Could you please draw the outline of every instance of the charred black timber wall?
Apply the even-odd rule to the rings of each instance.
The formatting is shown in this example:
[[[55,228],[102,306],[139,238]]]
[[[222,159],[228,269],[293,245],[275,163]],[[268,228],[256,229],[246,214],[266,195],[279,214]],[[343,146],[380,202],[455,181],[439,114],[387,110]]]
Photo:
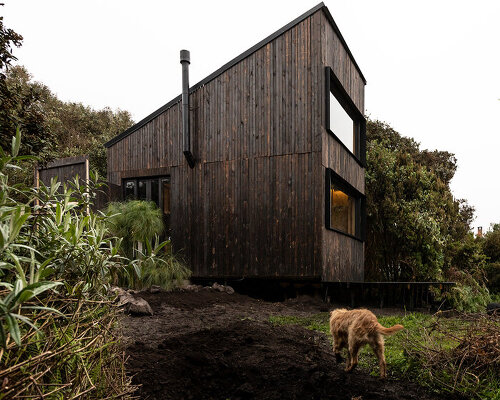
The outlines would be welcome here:
[[[171,210],[172,242],[175,250],[182,251],[191,265],[194,277],[260,277],[305,278],[333,281],[359,281],[363,279],[363,243],[324,228],[324,184],[325,168],[331,168],[364,194],[364,170],[353,158],[325,129],[325,67],[330,66],[360,112],[364,110],[364,79],[325,7],[321,7],[286,29],[209,80],[190,89],[190,122],[193,154],[196,160],[194,169],[189,168],[182,153],[182,124],[180,101],[173,101],[154,113],[129,132],[110,142],[108,149],[108,180],[111,187],[120,187],[124,178],[171,175]]]

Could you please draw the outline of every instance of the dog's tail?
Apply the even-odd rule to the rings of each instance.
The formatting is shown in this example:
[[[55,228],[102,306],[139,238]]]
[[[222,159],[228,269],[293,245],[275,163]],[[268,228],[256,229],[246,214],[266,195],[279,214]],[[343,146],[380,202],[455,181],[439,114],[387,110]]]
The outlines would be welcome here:
[[[398,324],[397,324],[389,328],[386,328],[379,324],[378,324],[377,328],[376,328],[378,332],[386,336],[392,335],[393,334],[405,328],[402,325]]]

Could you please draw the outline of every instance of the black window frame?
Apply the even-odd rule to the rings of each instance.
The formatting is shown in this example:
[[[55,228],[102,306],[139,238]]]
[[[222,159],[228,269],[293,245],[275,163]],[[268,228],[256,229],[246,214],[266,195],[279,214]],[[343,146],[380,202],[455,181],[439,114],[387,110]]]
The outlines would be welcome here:
[[[161,189],[162,181],[167,179],[171,182],[171,175],[158,175],[160,176],[132,177],[122,178],[122,199],[127,201],[126,192],[126,183],[130,181],[134,181],[134,192],[133,199],[136,200],[138,199],[138,187],[139,181],[158,181],[158,202],[157,206],[163,211],[163,193]],[[152,201],[154,200],[147,200],[151,198],[151,185],[146,185],[146,201]]]
[[[339,144],[352,156],[361,167],[366,168],[366,120],[364,116],[358,109],[331,68],[327,66],[325,69],[326,94],[325,99],[325,128],[330,135],[334,137]],[[330,128],[330,93],[333,94],[339,103],[353,121],[353,129],[354,141],[353,151],[350,150]]]
[[[365,242],[366,222],[366,196],[355,188],[330,168],[326,168],[325,173],[325,225],[326,229],[342,234],[362,242]],[[355,217],[355,234],[353,235],[349,233],[332,227],[331,224],[331,202],[330,191],[332,183],[339,189],[356,200]]]

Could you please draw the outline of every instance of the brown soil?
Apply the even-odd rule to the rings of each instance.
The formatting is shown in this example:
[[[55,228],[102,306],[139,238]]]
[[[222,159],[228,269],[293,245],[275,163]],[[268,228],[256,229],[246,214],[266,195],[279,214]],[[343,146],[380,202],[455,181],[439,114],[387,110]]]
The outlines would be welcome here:
[[[143,293],[138,294],[149,302],[156,315],[148,317],[136,317],[124,316],[123,325],[129,359],[126,367],[133,378],[133,383],[141,385],[138,394],[141,399],[369,399],[439,399],[413,384],[392,379],[382,381],[360,370],[350,373],[343,372],[343,365],[336,365],[328,336],[296,326],[274,326],[267,321],[270,315],[306,315],[329,310],[323,303],[310,298],[280,303],[268,303],[237,294],[231,295],[211,290],[203,290],[199,292]]]

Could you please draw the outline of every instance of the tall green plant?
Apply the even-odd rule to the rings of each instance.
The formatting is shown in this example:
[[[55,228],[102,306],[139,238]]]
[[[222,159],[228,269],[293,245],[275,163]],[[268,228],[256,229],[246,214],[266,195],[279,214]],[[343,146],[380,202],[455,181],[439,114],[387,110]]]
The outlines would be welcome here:
[[[7,344],[7,332],[18,346],[21,342],[21,331],[19,323],[34,326],[29,318],[21,313],[25,310],[46,310],[55,312],[57,310],[38,305],[27,305],[32,299],[57,286],[61,285],[61,282],[44,281],[45,276],[43,272],[51,260],[40,261],[36,256],[40,254],[26,240],[26,228],[32,215],[31,208],[28,204],[19,204],[12,199],[11,194],[23,190],[22,188],[9,186],[8,170],[18,168],[17,163],[28,157],[18,157],[21,140],[21,136],[18,128],[16,135],[12,140],[11,154],[6,154],[0,147],[0,275],[2,279],[0,286],[7,290],[7,294],[0,298],[0,346],[5,348]]]
[[[149,287],[153,285],[157,285],[167,290],[170,290],[181,285],[183,281],[187,279],[191,276],[191,272],[180,258],[176,255],[172,254],[170,245],[170,241],[166,241],[159,243],[153,248],[148,240],[144,251],[139,251],[138,257],[134,260],[131,263],[138,278],[134,283],[134,287],[138,288]]]
[[[125,269],[120,270],[116,277],[117,283],[123,285],[139,289],[153,285],[158,285],[168,290],[181,284],[183,280],[188,279],[191,273],[182,260],[171,252],[170,241],[160,242],[159,237],[163,230],[163,224],[161,211],[154,202],[133,200],[121,203],[117,202],[109,205],[107,211],[109,218],[108,222],[112,233],[116,236],[122,238],[122,254],[130,260]]]
[[[134,251],[137,247],[138,243],[142,243],[145,246],[148,242],[150,243],[163,232],[163,224],[161,211],[154,202],[135,200],[110,203],[107,210],[109,227],[112,234],[123,239],[122,247],[125,254],[130,259],[134,259]]]

